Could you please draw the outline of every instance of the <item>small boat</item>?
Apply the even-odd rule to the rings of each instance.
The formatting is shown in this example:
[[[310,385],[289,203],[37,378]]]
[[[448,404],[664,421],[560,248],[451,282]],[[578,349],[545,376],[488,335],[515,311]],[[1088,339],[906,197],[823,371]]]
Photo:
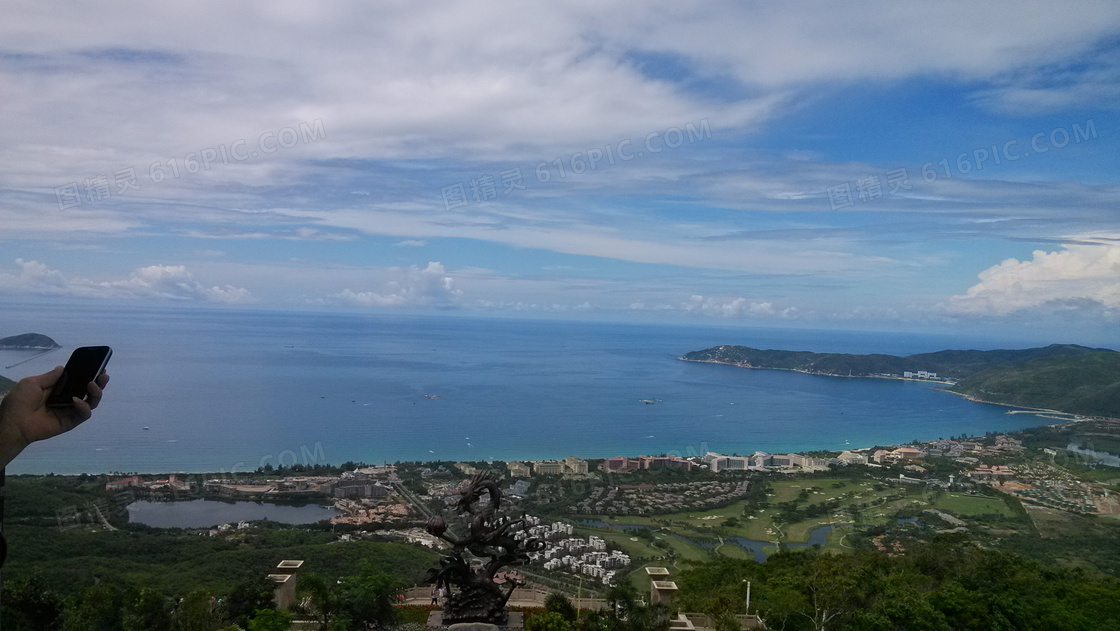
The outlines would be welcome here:
[[[147,426],[145,426],[141,429],[145,430],[149,430],[150,428]]]

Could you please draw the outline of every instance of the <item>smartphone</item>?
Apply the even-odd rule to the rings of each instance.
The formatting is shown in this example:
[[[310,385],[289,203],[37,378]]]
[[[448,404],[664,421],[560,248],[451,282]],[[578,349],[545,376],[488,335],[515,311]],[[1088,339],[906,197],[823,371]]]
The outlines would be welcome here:
[[[109,346],[77,347],[70,357],[59,380],[55,385],[47,400],[47,407],[70,407],[74,404],[72,399],[76,397],[84,401],[88,399],[88,384],[96,379],[104,370],[112,354],[112,350]]]

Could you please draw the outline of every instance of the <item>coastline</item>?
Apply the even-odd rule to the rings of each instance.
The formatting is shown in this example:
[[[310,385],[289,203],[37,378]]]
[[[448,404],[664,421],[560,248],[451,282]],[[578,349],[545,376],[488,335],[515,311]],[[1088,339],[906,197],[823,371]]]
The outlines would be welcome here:
[[[793,368],[765,367],[746,365],[722,361],[691,359],[680,356],[678,360],[687,362],[723,365],[739,368],[755,370],[779,370],[817,376],[862,379],[877,379],[918,382],[935,384],[954,385],[955,382],[943,380],[921,379],[880,375],[840,375]],[[1076,422],[1088,418],[1083,415],[1052,409],[1035,407],[991,401],[949,389],[936,387],[931,389],[956,395],[973,402],[995,405],[1015,409],[1007,413],[1020,413],[1035,414],[1043,417],[1070,422]]]
[[[947,392],[961,397],[973,402],[995,405],[1014,409],[1007,413],[1028,413],[1046,417],[1060,419],[1068,416],[1067,422],[1078,422],[1090,418],[1083,415],[1046,408],[1037,408],[1033,407],[986,400],[967,394],[958,392],[945,388],[936,388],[937,390]],[[1058,417],[1048,415],[1061,415]]]
[[[878,375],[848,375],[820,372],[802,369],[746,365],[742,364],[723,361],[691,359],[679,355],[678,360],[687,362],[720,365],[724,365],[739,368],[755,370],[776,370],[799,373],[808,375],[843,378],[866,379],[876,379],[930,383],[952,385],[956,382],[938,379],[928,379],[910,378],[898,376]]]

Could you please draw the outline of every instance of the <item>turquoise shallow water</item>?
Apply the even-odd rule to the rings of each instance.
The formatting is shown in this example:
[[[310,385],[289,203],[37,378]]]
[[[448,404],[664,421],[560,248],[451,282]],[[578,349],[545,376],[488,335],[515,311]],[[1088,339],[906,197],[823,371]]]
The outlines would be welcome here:
[[[5,305],[2,335],[34,331],[54,336],[66,349],[4,372],[14,378],[49,370],[78,345],[108,344],[114,347],[110,390],[95,419],[67,435],[30,447],[9,469],[14,473],[238,471],[266,464],[360,461],[534,459],[568,456],[601,457],[669,452],[678,454],[833,449],[1017,429],[1048,422],[1029,414],[1007,415],[1002,407],[970,402],[918,382],[818,377],[783,371],[759,371],[677,361],[683,352],[720,344],[821,351],[911,353],[963,347],[985,348],[982,341],[930,336],[846,332],[499,320],[458,317],[414,317],[92,307],[75,312],[27,305]],[[10,365],[23,356],[2,351],[0,363]],[[645,398],[661,399],[655,406],[642,403]]]

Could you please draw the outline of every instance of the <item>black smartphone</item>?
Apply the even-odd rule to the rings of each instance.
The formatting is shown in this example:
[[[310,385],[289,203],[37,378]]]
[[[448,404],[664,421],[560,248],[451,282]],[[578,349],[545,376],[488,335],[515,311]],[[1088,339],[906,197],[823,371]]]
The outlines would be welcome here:
[[[88,384],[96,379],[104,370],[112,354],[112,350],[109,346],[77,347],[70,357],[59,380],[55,385],[47,400],[47,407],[72,407],[74,396],[84,401],[88,398]]]

